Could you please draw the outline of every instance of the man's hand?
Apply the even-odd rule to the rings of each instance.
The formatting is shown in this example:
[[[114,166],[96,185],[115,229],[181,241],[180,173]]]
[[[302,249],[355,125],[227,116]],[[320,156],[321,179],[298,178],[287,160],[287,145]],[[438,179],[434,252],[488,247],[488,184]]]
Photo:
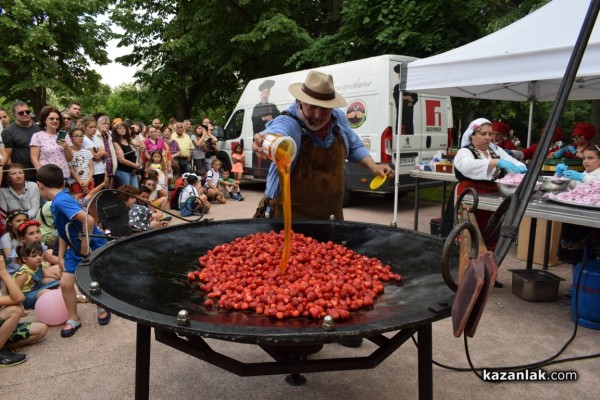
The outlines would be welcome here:
[[[252,148],[257,157],[264,159],[268,159],[268,157],[263,153],[262,148],[263,139],[262,138],[258,133],[255,133],[253,137],[253,141]]]
[[[395,175],[393,170],[389,165],[385,164],[377,164],[374,170],[375,175],[379,176],[383,176],[384,175],[389,179],[393,179]]]

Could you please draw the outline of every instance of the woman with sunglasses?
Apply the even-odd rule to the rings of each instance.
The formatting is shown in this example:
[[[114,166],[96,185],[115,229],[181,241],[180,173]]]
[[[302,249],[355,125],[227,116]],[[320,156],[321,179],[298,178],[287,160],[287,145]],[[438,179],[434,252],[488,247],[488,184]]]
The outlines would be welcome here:
[[[63,123],[60,128],[62,130],[69,132],[71,129],[73,118],[70,112],[68,111],[63,111],[61,114],[63,122]]]
[[[33,135],[30,144],[30,150],[31,160],[36,170],[42,166],[48,164],[54,164],[60,167],[66,182],[70,180],[69,162],[73,159],[73,154],[71,150],[71,141],[68,135],[59,138],[59,130],[63,123],[62,117],[59,111],[55,107],[47,106],[41,110],[39,117],[39,126],[43,130]]]

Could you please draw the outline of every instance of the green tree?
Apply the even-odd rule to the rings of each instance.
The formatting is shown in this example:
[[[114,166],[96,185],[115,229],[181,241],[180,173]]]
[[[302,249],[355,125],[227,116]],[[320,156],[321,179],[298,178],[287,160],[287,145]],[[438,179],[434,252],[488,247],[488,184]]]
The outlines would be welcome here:
[[[128,84],[122,84],[113,90],[108,97],[104,106],[98,110],[106,113],[112,118],[128,119],[148,123],[154,118],[158,117],[164,120],[164,116],[159,108],[153,98],[153,93],[147,86]]]
[[[37,112],[45,103],[49,89],[59,96],[66,95],[75,97],[81,93],[84,85],[98,85],[101,77],[89,67],[89,59],[100,65],[107,64],[108,58],[105,50],[106,42],[111,36],[108,27],[97,22],[97,16],[107,11],[109,0],[16,0],[5,3],[0,12],[0,46],[3,50],[3,56],[0,60],[0,90],[11,99],[28,101]]]
[[[155,0],[118,0],[111,18],[125,31],[120,37],[120,46],[134,46],[131,54],[118,58],[124,65],[141,65],[142,69],[136,76],[138,81],[149,85],[158,92],[163,110],[179,119],[189,118],[194,108],[207,109],[225,105],[230,109],[235,102],[248,79],[290,71],[296,67],[287,62],[293,54],[309,45],[314,38],[337,29],[333,10],[339,9],[339,0],[325,1],[241,0],[237,1],[197,0],[166,2]],[[139,13],[140,9],[146,10],[144,14]]]

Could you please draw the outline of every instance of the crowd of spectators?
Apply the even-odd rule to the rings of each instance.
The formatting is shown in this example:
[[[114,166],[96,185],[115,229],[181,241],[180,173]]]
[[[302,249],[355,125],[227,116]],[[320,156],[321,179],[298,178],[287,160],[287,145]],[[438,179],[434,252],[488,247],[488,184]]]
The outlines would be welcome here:
[[[227,199],[243,201],[239,186],[240,174],[221,170],[222,162],[216,160],[217,139],[210,118],[204,118],[200,124],[193,126],[191,120],[179,121],[173,118],[165,125],[157,117],[148,124],[115,118],[103,114],[85,115],[79,103],[73,102],[63,111],[51,106],[43,107],[36,118],[27,103],[17,100],[9,110],[0,107],[0,182],[0,232],[3,256],[0,263],[0,366],[16,365],[26,360],[26,355],[9,350],[41,340],[48,328],[40,322],[29,323],[20,321],[25,309],[32,309],[43,294],[60,286],[70,317],[61,333],[63,337],[73,336],[81,325],[77,312],[64,292],[74,292],[74,281],[65,280],[64,271],[71,272],[61,257],[65,257],[61,232],[64,227],[63,211],[72,210],[71,220],[79,219],[80,210],[85,210],[95,194],[104,189],[117,189],[117,195],[129,209],[129,226],[135,232],[167,226],[171,218],[165,212],[170,205],[183,216],[205,215],[213,202],[225,204]],[[110,313],[99,307],[97,320],[103,326],[110,321]],[[51,171],[58,173],[58,186],[52,180]],[[103,229],[100,222],[92,218],[95,228]],[[88,216],[81,218],[81,224],[89,223]],[[77,301],[86,302],[85,297],[78,296]],[[243,171],[243,165],[238,165],[236,171]],[[194,208],[187,212],[186,204]],[[65,203],[65,194],[70,199]]]

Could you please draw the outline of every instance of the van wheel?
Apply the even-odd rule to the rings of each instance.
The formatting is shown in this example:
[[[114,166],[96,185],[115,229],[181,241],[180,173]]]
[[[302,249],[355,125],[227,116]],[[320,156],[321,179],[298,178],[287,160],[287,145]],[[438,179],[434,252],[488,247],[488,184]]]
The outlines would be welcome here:
[[[344,191],[343,202],[343,207],[345,207],[349,206],[352,200],[353,195],[351,191],[350,190],[346,188]]]

